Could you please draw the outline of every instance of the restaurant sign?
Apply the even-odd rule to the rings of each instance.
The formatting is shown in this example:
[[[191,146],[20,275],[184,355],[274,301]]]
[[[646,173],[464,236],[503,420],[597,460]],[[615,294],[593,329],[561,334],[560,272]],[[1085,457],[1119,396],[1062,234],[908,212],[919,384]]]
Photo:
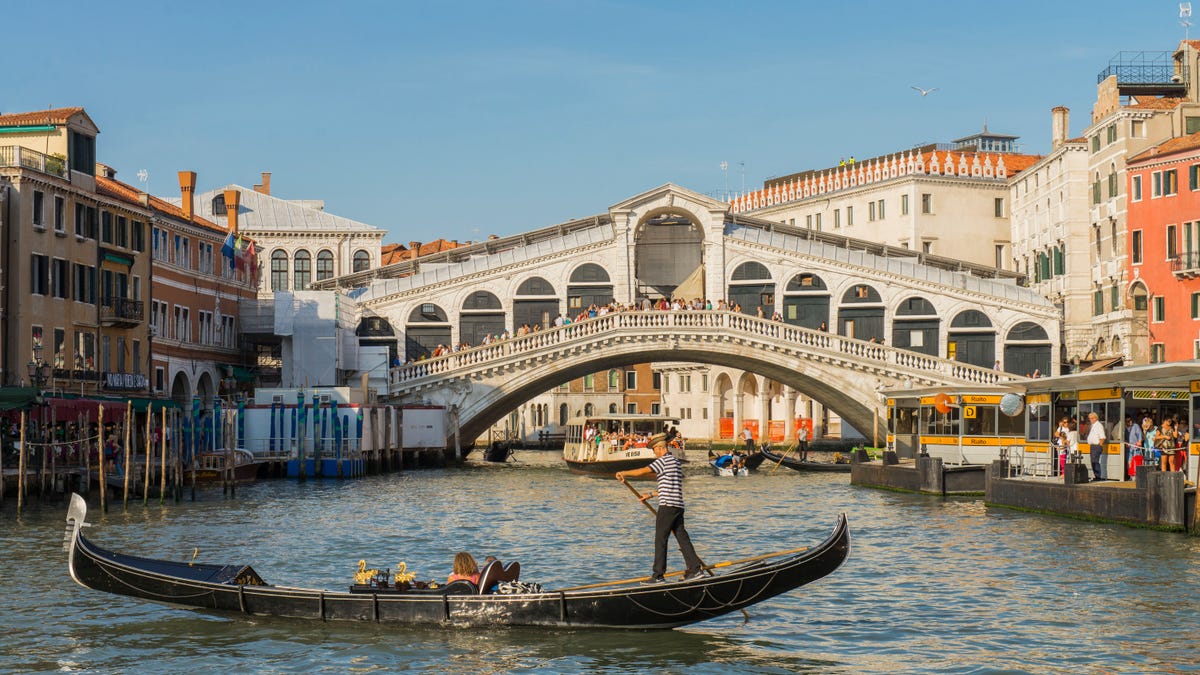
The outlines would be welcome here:
[[[146,376],[140,374],[126,373],[117,373],[107,372],[105,375],[105,388],[112,390],[146,390],[148,383]]]

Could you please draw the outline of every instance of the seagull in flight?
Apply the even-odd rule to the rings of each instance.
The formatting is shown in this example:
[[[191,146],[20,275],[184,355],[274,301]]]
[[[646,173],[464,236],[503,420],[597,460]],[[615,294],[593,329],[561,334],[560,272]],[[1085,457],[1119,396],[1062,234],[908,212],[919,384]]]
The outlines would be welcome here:
[[[911,86],[911,88],[919,92],[923,97],[929,94],[938,90],[938,88],[936,87],[928,89],[924,89],[916,86]]]

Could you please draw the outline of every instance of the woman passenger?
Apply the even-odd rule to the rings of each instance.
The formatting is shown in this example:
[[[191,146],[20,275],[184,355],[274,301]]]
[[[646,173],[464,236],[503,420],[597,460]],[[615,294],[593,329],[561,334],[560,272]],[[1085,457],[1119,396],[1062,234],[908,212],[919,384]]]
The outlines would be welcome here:
[[[479,580],[479,569],[476,561],[468,552],[458,552],[454,558],[452,572],[447,579],[447,584],[457,580],[466,580],[471,582],[477,584]]]

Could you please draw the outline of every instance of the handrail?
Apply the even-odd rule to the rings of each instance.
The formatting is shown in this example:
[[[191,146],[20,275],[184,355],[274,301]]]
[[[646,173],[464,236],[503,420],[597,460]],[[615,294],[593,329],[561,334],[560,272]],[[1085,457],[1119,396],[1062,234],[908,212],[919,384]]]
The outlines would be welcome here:
[[[611,337],[620,332],[644,332],[656,335],[669,335],[676,339],[688,335],[677,330],[703,329],[702,334],[710,337],[714,328],[764,338],[777,344],[781,342],[866,361],[934,373],[965,383],[992,384],[1009,379],[1008,375],[994,370],[875,343],[729,311],[707,310],[634,310],[615,312],[559,327],[502,340],[414,363],[393,367],[389,373],[390,390],[394,392],[403,385],[493,366],[511,357],[532,354],[550,347],[568,346]]]

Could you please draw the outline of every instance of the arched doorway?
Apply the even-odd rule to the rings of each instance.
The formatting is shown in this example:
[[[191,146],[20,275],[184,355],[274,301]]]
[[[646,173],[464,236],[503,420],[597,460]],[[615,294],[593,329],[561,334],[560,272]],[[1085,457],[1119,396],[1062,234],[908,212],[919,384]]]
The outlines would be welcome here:
[[[940,324],[936,310],[930,301],[920,297],[912,297],[903,301],[895,311],[893,321],[892,346],[917,352],[936,357],[940,352],[939,338]]]
[[[550,328],[561,311],[559,300],[555,295],[555,291],[552,285],[543,278],[534,276],[524,281],[518,286],[513,303],[513,321],[512,330],[514,334],[522,325],[527,324],[531,327],[539,324],[544,328]]]
[[[742,313],[753,315],[761,308],[763,317],[770,318],[774,312],[775,300],[775,285],[768,269],[759,262],[751,261],[740,265],[732,272],[727,293],[727,301],[730,306],[740,305]]]
[[[756,440],[760,440],[761,436],[759,428],[759,386],[758,377],[752,373],[746,371],[741,377],[738,384],[738,414],[736,418],[740,419],[742,428],[749,426]],[[736,437],[741,439],[741,427],[735,430]]]
[[[1051,346],[1046,331],[1040,326],[1031,322],[1020,322],[1009,331],[1005,339],[1004,352],[1005,356],[1004,367],[1010,373],[1021,374],[1038,372],[1043,375],[1051,375]]]
[[[567,307],[567,315],[573,318],[581,311],[594,304],[598,306],[607,305],[613,301],[613,287],[608,273],[599,265],[592,263],[585,263],[574,270],[569,279],[567,294],[568,298]]]
[[[884,337],[884,315],[885,311],[880,294],[872,286],[865,284],[857,284],[845,291],[838,310],[838,334],[856,339],[881,341]]]
[[[446,312],[435,303],[422,303],[411,312],[405,327],[405,360],[412,361],[429,357],[438,345],[451,346],[451,328]]]
[[[727,373],[721,372],[716,377],[714,384],[714,411],[713,418],[717,426],[715,430],[714,437],[730,439],[734,437],[733,423],[734,419],[734,405],[733,382]]]
[[[685,213],[669,211],[655,214],[639,224],[635,233],[635,273],[636,279],[635,298],[648,297],[652,299],[672,297],[676,289],[693,275],[703,263],[703,232]]]
[[[996,335],[990,320],[979,310],[965,310],[954,317],[949,328],[946,358],[986,368],[994,367],[996,348]]]
[[[190,408],[192,401],[192,391],[187,376],[182,372],[177,372],[173,379],[171,387],[171,400],[178,404],[186,409]]]
[[[827,327],[829,320],[830,292],[824,281],[819,276],[809,273],[801,273],[793,276],[785,288],[783,302],[783,318],[786,323],[816,330],[823,324]]]
[[[459,340],[473,346],[483,345],[484,338],[490,335],[499,335],[505,331],[505,317],[501,303],[498,297],[489,291],[477,291],[470,294],[463,303],[461,310]]]
[[[204,372],[200,376],[197,383],[196,392],[196,396],[200,401],[202,410],[212,410],[214,398],[217,393],[212,378],[208,372]]]

